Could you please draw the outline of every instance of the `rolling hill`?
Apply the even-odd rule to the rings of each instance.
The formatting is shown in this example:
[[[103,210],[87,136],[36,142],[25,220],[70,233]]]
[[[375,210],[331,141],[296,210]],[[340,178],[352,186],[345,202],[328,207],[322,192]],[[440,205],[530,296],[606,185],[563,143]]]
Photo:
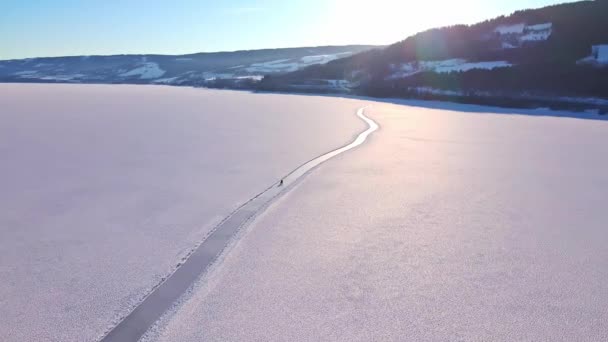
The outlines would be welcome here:
[[[385,48],[372,50],[282,75],[269,75],[259,85],[260,90],[329,92],[343,92],[382,97],[408,97],[475,102],[502,105],[542,106],[558,102],[574,108],[580,105],[601,109],[608,106],[608,53],[608,0],[570,3],[520,11],[472,25],[462,25],[432,29],[419,33]]]
[[[185,55],[124,55],[102,56],[82,56],[39,58],[0,61],[0,82],[37,82],[157,84],[200,86],[212,86],[220,80],[232,80],[232,86],[244,85],[259,79],[264,75],[291,72],[316,64],[321,64],[373,48],[373,46],[353,45],[349,46],[329,46],[208,53],[200,53]]]

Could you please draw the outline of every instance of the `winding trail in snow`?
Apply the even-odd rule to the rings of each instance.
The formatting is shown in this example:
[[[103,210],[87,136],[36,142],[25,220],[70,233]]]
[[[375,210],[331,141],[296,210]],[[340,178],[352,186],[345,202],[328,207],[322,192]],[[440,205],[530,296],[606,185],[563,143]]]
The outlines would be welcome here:
[[[325,161],[354,148],[364,143],[370,134],[379,128],[378,124],[364,115],[365,106],[357,110],[357,116],[367,123],[368,128],[357,136],[351,143],[310,160],[301,165],[283,178],[283,183],[277,182],[242,205],[219,224],[176,270],[151,292],[148,296],[101,339],[102,342],[115,342],[138,341],[145,333],[194,283],[222,253],[236,233],[267,207],[276,197],[284,193],[299,180]]]

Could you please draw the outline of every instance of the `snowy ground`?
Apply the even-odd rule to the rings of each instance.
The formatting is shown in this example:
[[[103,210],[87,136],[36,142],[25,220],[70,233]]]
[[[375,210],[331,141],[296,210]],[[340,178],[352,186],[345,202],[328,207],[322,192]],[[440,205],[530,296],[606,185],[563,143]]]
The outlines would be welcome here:
[[[260,95],[237,92],[152,86],[0,84],[0,280],[0,341],[94,341],[175,268],[181,260],[215,225],[240,204],[261,191],[304,161],[348,142],[367,126],[354,114],[362,101],[304,96]]]
[[[423,61],[411,62],[398,65],[393,64],[391,67],[393,69],[394,73],[388,76],[387,79],[396,79],[408,77],[424,71],[430,71],[438,73],[463,72],[476,69],[481,70],[491,70],[498,68],[510,67],[513,65],[506,61],[495,61],[473,62],[468,62],[464,59],[453,59],[434,61]]]
[[[368,114],[382,126],[365,144],[323,164],[253,222],[227,254],[171,314],[167,315],[147,337],[153,341],[606,341],[608,337],[608,213],[605,208],[608,198],[608,121],[547,116],[479,113],[478,105],[468,112],[375,103]]]

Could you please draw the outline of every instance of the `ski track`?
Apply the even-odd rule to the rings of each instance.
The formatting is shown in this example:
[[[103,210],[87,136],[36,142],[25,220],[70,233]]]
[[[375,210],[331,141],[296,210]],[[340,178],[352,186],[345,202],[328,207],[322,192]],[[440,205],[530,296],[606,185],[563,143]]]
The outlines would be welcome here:
[[[259,194],[252,198],[224,219],[169,277],[152,290],[149,295],[102,338],[101,342],[138,341],[146,332],[171,307],[220,256],[240,229],[246,225],[275,199],[282,194],[286,193],[294,184],[324,162],[338,155],[354,148],[364,143],[369,135],[379,128],[378,124],[364,115],[365,106],[357,110],[357,116],[367,124],[368,128],[357,136],[351,143],[312,159],[299,166],[282,179],[283,183],[277,182]]]

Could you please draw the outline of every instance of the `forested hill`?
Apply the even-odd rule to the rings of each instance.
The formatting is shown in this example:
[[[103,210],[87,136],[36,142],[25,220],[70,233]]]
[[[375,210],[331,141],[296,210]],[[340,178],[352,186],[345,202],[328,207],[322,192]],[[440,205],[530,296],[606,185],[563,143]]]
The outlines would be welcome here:
[[[310,65],[326,63],[332,60],[349,56],[375,47],[373,46],[351,45],[349,46],[329,46],[257,50],[226,52],[200,53],[181,55],[122,55],[100,56],[78,56],[22,59],[0,61],[0,82],[109,83],[156,84],[194,86],[203,86],[214,85],[217,80],[232,80],[235,85],[248,84],[262,78],[264,74],[283,73],[297,70]]]
[[[346,91],[375,96],[424,97],[464,97],[484,99],[497,98],[557,99],[603,103],[600,99],[587,98],[608,98],[608,0],[597,0],[556,5],[538,9],[523,10],[469,26],[463,25],[432,29],[422,32],[382,49],[376,49],[283,75],[266,77],[260,84],[260,88],[266,90],[277,90]]]

